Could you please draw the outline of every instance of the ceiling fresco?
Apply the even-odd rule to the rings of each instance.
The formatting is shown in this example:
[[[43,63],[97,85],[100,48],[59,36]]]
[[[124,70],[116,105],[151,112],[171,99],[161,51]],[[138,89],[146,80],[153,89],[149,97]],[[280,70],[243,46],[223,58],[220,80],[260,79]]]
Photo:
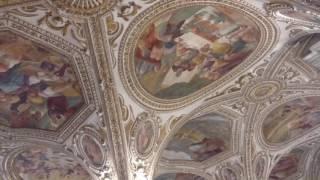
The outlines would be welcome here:
[[[278,107],[268,115],[264,121],[263,130],[264,135],[267,142],[272,143],[279,143],[284,142],[290,140],[298,135],[305,134],[306,132],[310,132],[310,130],[320,124],[319,119],[320,111],[319,107],[320,103],[320,97],[304,97],[306,98],[301,98],[290,101]]]
[[[302,149],[293,149],[292,151],[280,158],[280,159],[273,168],[269,176],[269,180],[278,180],[287,179],[290,177],[294,178],[295,177],[291,177],[298,172],[299,168],[299,166],[303,160],[304,150]]]
[[[211,114],[205,115],[194,119],[188,122],[184,125],[177,131],[169,142],[163,153],[162,157],[166,159],[173,160],[203,161],[208,159],[221,153],[230,150],[231,142],[232,129],[232,125],[230,121],[223,116],[213,113]]]
[[[137,76],[143,88],[147,90],[151,95],[164,99],[174,99],[186,96],[202,88],[215,81],[230,71],[248,57],[256,47],[260,38],[259,30],[249,18],[244,17],[235,11],[222,7],[200,6],[193,6],[179,9],[161,16],[153,22],[149,24],[140,36],[135,49],[135,55],[134,62]]]
[[[65,122],[73,116],[81,107],[84,103],[80,87],[73,69],[73,65],[68,61],[66,57],[44,47],[18,35],[7,31],[2,31],[0,34],[0,53],[1,59],[0,66],[0,76],[1,116],[1,124],[14,128],[30,128],[50,130],[56,130]]]
[[[51,149],[44,147],[33,147],[24,151],[23,151],[16,156],[13,162],[13,168],[15,169],[19,179],[28,180],[54,179],[69,180],[87,180],[91,179],[89,173],[82,166],[67,155],[62,153],[59,151]]]
[[[316,0],[20,0],[0,0],[0,180],[319,180],[320,155],[320,3]]]

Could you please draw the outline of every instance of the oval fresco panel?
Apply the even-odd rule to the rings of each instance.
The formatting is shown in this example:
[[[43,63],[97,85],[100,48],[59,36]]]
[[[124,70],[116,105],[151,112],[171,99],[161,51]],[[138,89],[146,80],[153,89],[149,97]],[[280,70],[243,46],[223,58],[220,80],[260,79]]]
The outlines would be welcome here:
[[[204,180],[206,179],[200,176],[188,173],[169,173],[167,174],[163,174],[155,178],[155,180]]]
[[[88,180],[92,179],[87,171],[78,163],[68,155],[56,150],[43,147],[33,147],[18,154],[14,160],[13,165],[14,171],[18,177],[24,180],[43,180],[47,179],[54,180]]]
[[[231,122],[224,117],[213,113],[207,115],[196,118],[187,123],[178,130],[172,138],[165,149],[162,155],[163,158],[171,160],[177,160],[198,161],[198,162],[206,160],[223,152],[230,150],[232,129]]]
[[[292,139],[297,136],[305,133],[316,126],[320,125],[320,97],[304,97],[306,98],[301,98],[290,101],[282,105],[273,110],[265,119],[263,123],[263,133],[265,138],[267,142],[272,143],[281,143]]]
[[[90,136],[86,135],[82,138],[82,146],[85,153],[87,157],[93,164],[97,166],[101,166],[102,165],[104,161],[104,157],[101,149],[97,142]]]
[[[137,44],[135,48],[135,55],[134,57],[136,74],[143,88],[155,97],[163,99],[174,99],[186,96],[206,86],[215,81],[230,71],[243,61],[257,46],[260,36],[258,28],[247,18],[234,11],[226,8],[209,6],[196,6],[179,9],[160,17],[154,21],[149,23],[140,36]]]
[[[280,159],[277,163],[273,168],[269,176],[269,180],[281,180],[286,179],[291,176],[298,172],[299,164],[302,159],[302,157],[304,153],[304,151],[300,149],[294,149],[289,153],[280,158]]]
[[[190,2],[180,1],[158,3],[154,6],[148,9],[134,20],[130,25],[126,33],[120,46],[121,50],[119,56],[120,63],[119,70],[122,79],[126,86],[130,87],[135,98],[137,98],[143,103],[158,109],[167,108],[177,108],[202,95],[201,91],[210,90],[215,87],[213,83],[218,83],[235,76],[229,71],[238,72],[242,70],[232,71],[250,57],[246,65],[243,64],[241,69],[246,67],[255,60],[259,59],[261,55],[271,48],[275,40],[275,32],[272,23],[267,19],[245,5],[226,1],[221,2],[213,1],[195,1]]]
[[[147,121],[143,123],[138,127],[138,129],[136,133],[136,149],[138,153],[142,155],[147,153],[148,151],[151,147],[153,142],[152,142],[154,138],[154,127],[152,123],[153,122]]]
[[[57,53],[29,40],[7,31],[4,31],[0,33],[0,113],[0,124],[14,128],[28,128],[50,130],[56,130],[79,110],[84,103],[83,97],[81,94],[80,86],[71,64],[64,56]]]

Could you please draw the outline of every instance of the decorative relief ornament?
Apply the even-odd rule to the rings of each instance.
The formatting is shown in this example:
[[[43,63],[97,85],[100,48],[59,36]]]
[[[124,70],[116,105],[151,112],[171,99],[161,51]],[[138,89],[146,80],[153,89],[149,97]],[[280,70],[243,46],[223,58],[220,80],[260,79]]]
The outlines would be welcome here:
[[[87,17],[85,16],[90,16],[106,12],[110,10],[113,8],[117,1],[115,0],[47,0],[51,5],[65,13],[78,16]]]
[[[248,100],[246,101],[258,103],[263,102],[268,100],[272,97],[277,95],[284,86],[284,84],[279,81],[272,80],[266,81],[257,80],[253,80],[248,84],[246,88],[243,89],[245,98]]]
[[[256,9],[244,2],[225,0],[221,1],[215,0],[192,0],[186,1],[182,0],[172,1],[166,0],[158,2],[136,16],[128,27],[120,44],[118,61],[120,76],[129,94],[142,104],[154,110],[161,111],[177,109],[184,107],[214,92],[223,84],[228,82],[258,61],[272,48],[276,40],[276,30],[272,22]],[[206,27],[211,28],[209,33],[205,31]]]

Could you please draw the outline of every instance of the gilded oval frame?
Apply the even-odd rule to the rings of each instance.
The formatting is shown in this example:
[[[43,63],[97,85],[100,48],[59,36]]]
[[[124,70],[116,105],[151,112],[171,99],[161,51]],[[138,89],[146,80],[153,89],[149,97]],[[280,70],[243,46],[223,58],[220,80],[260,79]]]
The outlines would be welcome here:
[[[277,30],[272,21],[263,15],[260,10],[252,6],[245,2],[234,2],[230,0],[179,0],[175,1],[169,0],[164,0],[148,8],[142,12],[134,19],[132,21],[128,27],[121,41],[118,56],[120,77],[123,84],[129,95],[139,103],[148,108],[158,111],[168,111],[182,108],[216,91],[222,85],[238,76],[247,69],[263,58],[270,51],[277,41]],[[163,99],[155,97],[145,90],[140,83],[136,75],[134,64],[133,55],[137,40],[143,29],[160,16],[172,11],[183,8],[191,7],[192,6],[218,6],[233,9],[250,20],[257,26],[261,37],[256,49],[240,64],[217,80],[184,97],[173,99]]]

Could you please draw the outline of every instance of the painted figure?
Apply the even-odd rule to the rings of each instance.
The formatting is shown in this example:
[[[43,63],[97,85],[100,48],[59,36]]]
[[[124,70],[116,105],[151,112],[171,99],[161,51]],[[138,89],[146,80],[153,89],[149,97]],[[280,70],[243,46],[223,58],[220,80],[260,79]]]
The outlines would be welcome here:
[[[82,145],[87,156],[94,165],[98,165],[99,166],[103,164],[103,155],[101,150],[98,144],[89,136],[84,136],[82,140]]]
[[[146,122],[140,127],[138,132],[137,135],[137,151],[142,154],[146,151],[151,143],[151,141],[154,135],[154,130],[152,124],[150,122]]]

